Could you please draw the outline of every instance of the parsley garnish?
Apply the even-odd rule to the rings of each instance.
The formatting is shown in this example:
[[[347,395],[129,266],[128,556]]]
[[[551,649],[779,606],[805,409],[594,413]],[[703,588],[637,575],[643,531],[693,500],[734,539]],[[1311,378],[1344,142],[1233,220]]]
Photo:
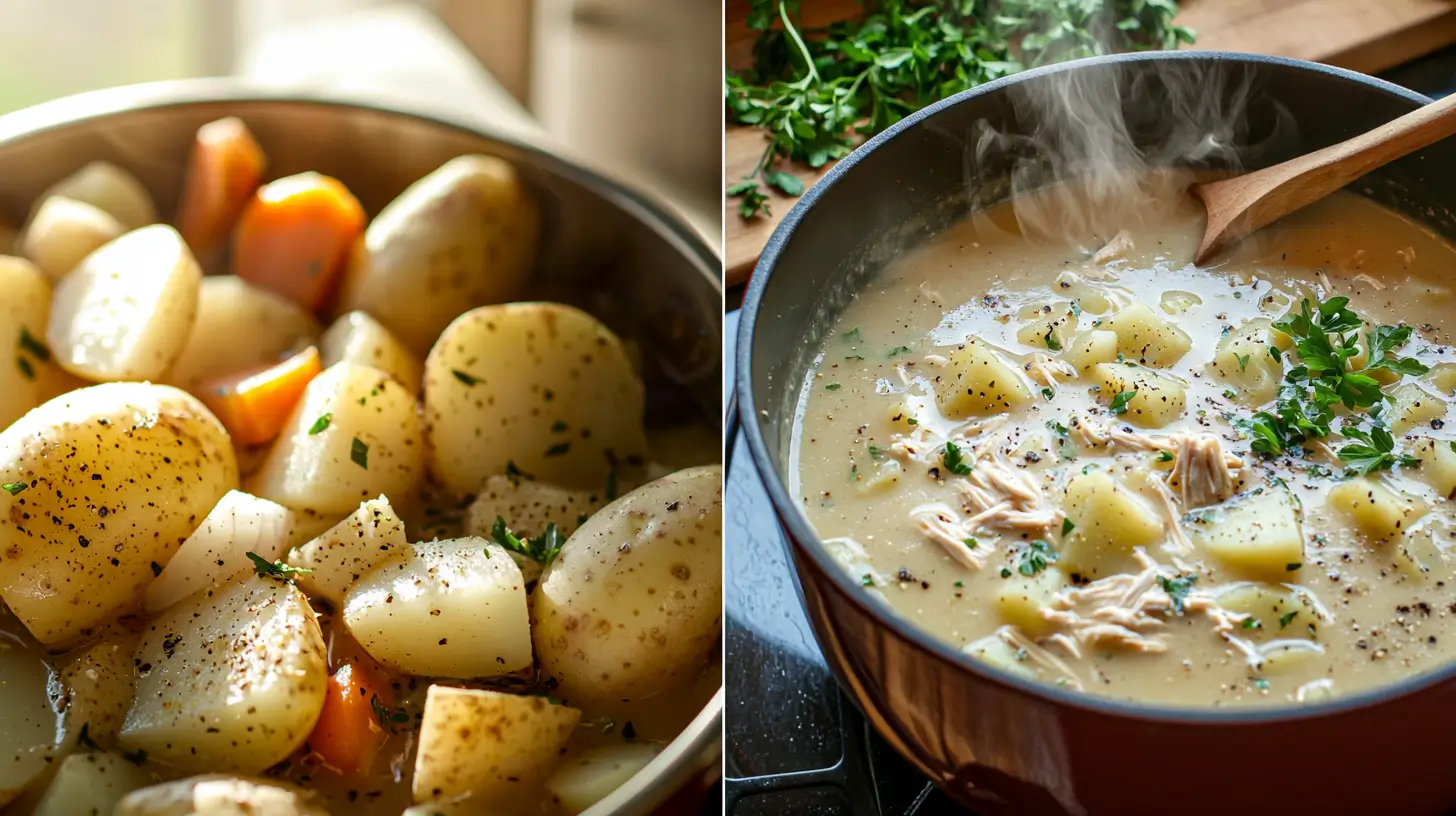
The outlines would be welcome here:
[[[964,462],[960,448],[955,442],[947,441],[943,452],[942,461],[943,466],[951,472],[960,475],[970,474],[972,468]]]
[[[1060,351],[1062,348],[1062,344],[1059,339],[1055,336],[1055,328],[1053,327],[1048,329],[1047,333],[1043,337],[1045,343],[1048,349],[1052,351]]]
[[[503,517],[497,516],[491,531],[491,540],[506,549],[540,563],[543,568],[548,567],[559,554],[564,542],[555,524],[548,523],[545,532],[540,536],[535,538],[527,537],[523,539],[514,534],[507,526]]]
[[[1250,617],[1243,620],[1241,624],[1242,628],[1252,630],[1261,628],[1262,625],[1259,619]]]
[[[34,381],[36,377],[34,369],[29,360],[22,356],[17,356],[16,361],[17,366],[21,373],[27,380]]]
[[[855,327],[844,334],[846,340],[852,343],[857,343],[862,342],[862,335],[859,327]]]
[[[1296,610],[1280,616],[1279,621],[1280,629],[1287,627],[1299,613],[1298,610]]]
[[[1064,518],[1061,527],[1061,533],[1062,537],[1065,537],[1076,528],[1076,524],[1069,518]]]
[[[293,575],[313,573],[310,569],[292,567],[281,561],[270,562],[263,557],[254,552],[248,551],[245,556],[254,564],[255,573],[260,576],[275,578],[288,581]]]
[[[308,431],[308,436],[317,435],[330,427],[332,419],[332,413],[324,413],[318,417]]]
[[[913,353],[910,347],[902,345],[890,350],[888,354],[889,359],[900,355]]]
[[[870,573],[866,573],[861,576],[860,581],[861,585],[866,587],[873,586],[875,582],[872,575]]]
[[[1371,472],[1392,467],[1396,464],[1411,466],[1418,464],[1416,457],[1394,454],[1394,440],[1388,429],[1377,421],[1369,432],[1354,426],[1348,426],[1340,428],[1340,434],[1347,438],[1360,440],[1360,442],[1343,446],[1337,452],[1337,457],[1350,465],[1349,470],[1360,475],[1367,475]]]
[[[164,569],[162,565],[155,561],[149,563],[154,576],[160,576],[160,575]]]
[[[385,729],[390,733],[397,733],[397,725],[409,722],[409,715],[401,708],[392,708],[385,706],[376,693],[375,694],[371,696],[370,704],[374,714],[381,727]]]
[[[1033,576],[1046,569],[1048,565],[1057,562],[1058,555],[1049,542],[1042,539],[1035,539],[1019,550],[1018,571],[1025,576]]]
[[[17,495],[28,488],[27,482],[19,481],[2,484],[0,488],[4,490],[12,496]]]
[[[350,459],[361,468],[368,469],[368,460],[369,446],[356,437],[354,437],[351,444]]]
[[[1197,580],[1197,575],[1188,575],[1186,576],[1178,576],[1170,579],[1163,576],[1158,577],[1158,584],[1170,598],[1175,614],[1180,615],[1184,613],[1187,598]]]
[[[963,542],[968,549],[976,549],[979,547],[979,543],[977,539],[973,537],[963,538]]]
[[[1250,354],[1236,355],[1235,356],[1238,363],[1239,369],[1242,373],[1245,369],[1250,359]]]
[[[838,391],[842,386],[836,383],[825,384],[824,389],[828,391]]]
[[[1137,389],[1128,391],[1120,392],[1113,397],[1110,407],[1110,411],[1117,416],[1126,413],[1129,401],[1137,395]]]
[[[876,461],[883,460],[885,455],[884,448],[882,448],[873,444],[868,444],[868,452],[871,458]]]
[[[456,369],[452,369],[452,374],[454,378],[468,387],[473,386],[481,382],[482,380],[466,372]]]
[[[1174,460],[1174,455],[1171,451],[1163,450],[1159,452],[1158,461],[1163,462],[1170,462]]]

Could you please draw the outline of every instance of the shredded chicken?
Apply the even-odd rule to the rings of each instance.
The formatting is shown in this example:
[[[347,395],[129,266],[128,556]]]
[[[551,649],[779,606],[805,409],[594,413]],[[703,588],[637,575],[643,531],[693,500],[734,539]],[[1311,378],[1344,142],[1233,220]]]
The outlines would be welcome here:
[[[1122,429],[1102,423],[1085,414],[1077,414],[1072,417],[1070,430],[1085,447],[1120,447],[1134,451],[1166,451],[1177,456],[1181,449],[1191,444],[1195,439],[1206,438],[1198,444],[1204,449],[1200,456],[1210,456],[1215,459],[1214,446],[1222,457],[1223,468],[1227,470],[1240,469],[1243,465],[1242,458],[1232,454],[1223,454],[1221,443],[1216,435],[1204,432],[1180,433],[1158,436]],[[1213,461],[1208,466],[1217,467]]]
[[[1118,233],[1092,256],[1091,261],[1095,264],[1106,264],[1114,260],[1124,258],[1135,248],[1134,243],[1130,235],[1125,229]]]
[[[987,559],[995,550],[992,543],[977,542],[975,548],[966,543],[973,538],[977,525],[962,519],[958,513],[946,505],[937,503],[918,507],[910,515],[925,536],[942,547],[953,559],[968,569],[978,570],[984,567]]]
[[[1057,377],[1075,377],[1077,373],[1076,368],[1067,362],[1054,358],[1046,354],[1038,352],[1031,355],[1023,367],[1033,381],[1039,384],[1054,387],[1058,385]]]
[[[1323,288],[1322,296],[1328,296],[1334,292],[1334,288],[1325,270],[1322,269],[1318,271],[1318,275]]]
[[[1223,502],[1233,494],[1234,482],[1218,436],[1211,433],[1199,432],[1174,436],[1179,441],[1174,451],[1175,459],[1168,481],[1170,486],[1176,486],[1185,511]]]
[[[1322,678],[1300,685],[1295,693],[1295,700],[1302,703],[1310,701],[1317,694],[1322,699],[1327,699],[1332,693],[1334,686],[1334,681],[1329,678]]]
[[[1159,500],[1159,507],[1163,512],[1163,526],[1170,540],[1164,549],[1176,556],[1187,556],[1193,552],[1192,544],[1183,531],[1180,514],[1173,494],[1168,484],[1155,476],[1149,481]]]
[[[932,455],[942,445],[937,435],[922,423],[894,441],[884,449],[886,454],[905,465],[913,461],[923,461],[925,457]],[[1009,415],[999,415],[974,422],[968,423],[957,428],[957,434],[962,438],[954,441],[961,443],[966,438],[978,438],[991,433],[1006,423],[1009,419]],[[976,450],[982,450],[991,447],[990,442],[983,442],[977,445]]]
[[[1413,263],[1415,258],[1415,250],[1413,246],[1408,246],[1400,250],[1397,250],[1396,254],[1400,256],[1407,265]]]
[[[1062,684],[1079,691],[1085,689],[1071,667],[1064,661],[1060,659],[1012,626],[1002,626],[994,633],[1004,642],[1017,649],[1026,656],[1027,662],[1033,663],[1057,674],[1066,682]]]
[[[963,494],[965,509],[974,514],[965,522],[974,529],[981,527],[1010,529],[1019,532],[1044,533],[1060,523],[1065,513],[1049,501],[1034,476],[1027,471],[1014,467],[998,454],[982,456],[983,449],[977,449],[976,459],[966,480],[957,482],[956,487]]]

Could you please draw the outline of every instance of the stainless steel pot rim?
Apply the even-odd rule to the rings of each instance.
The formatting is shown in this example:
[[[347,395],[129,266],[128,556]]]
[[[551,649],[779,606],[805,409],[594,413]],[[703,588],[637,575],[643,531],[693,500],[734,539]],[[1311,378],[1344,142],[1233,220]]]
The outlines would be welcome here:
[[[330,93],[272,89],[224,78],[154,82],[110,88],[57,99],[0,116],[0,144],[16,142],[49,131],[139,110],[156,110],[205,104],[278,104],[367,110],[389,116],[400,116],[484,138],[528,156],[532,162],[595,193],[649,227],[697,267],[707,283],[722,294],[722,259],[697,233],[654,196],[612,178],[607,173],[468,119],[388,101],[371,101]],[[643,813],[711,767],[720,755],[725,693],[721,687],[694,719],[645,769],[589,810],[588,814]]]
[[[971,658],[884,605],[873,601],[828,552],[810,522],[789,493],[769,452],[755,416],[759,410],[754,398],[752,342],[765,290],[783,251],[807,211],[843,177],[876,148],[945,109],[1032,78],[1098,65],[1152,61],[1199,61],[1283,67],[1323,74],[1369,86],[1417,104],[1427,104],[1432,100],[1403,87],[1353,71],[1297,59],[1230,52],[1189,50],[1166,52],[1143,52],[1092,57],[1033,69],[973,88],[921,109],[877,135],[843,159],[803,195],[772,234],[756,266],[745,296],[736,345],[735,394],[753,465],[759,473],[788,539],[786,546],[795,547],[827,575],[841,593],[896,634],[953,667],[1021,695],[1096,713],[1143,721],[1210,725],[1241,725],[1326,717],[1411,694],[1456,678],[1456,660],[1446,666],[1386,686],[1320,703],[1237,709],[1145,704],[1069,690],[1023,678]]]

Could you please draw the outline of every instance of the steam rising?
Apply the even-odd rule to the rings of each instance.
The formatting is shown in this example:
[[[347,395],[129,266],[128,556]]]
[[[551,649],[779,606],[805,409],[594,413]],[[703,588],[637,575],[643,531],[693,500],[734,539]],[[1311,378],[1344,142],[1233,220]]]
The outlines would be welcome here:
[[[973,136],[967,169],[968,180],[1004,177],[1010,159],[1010,189],[992,190],[968,183],[974,212],[1009,194],[1019,227],[1026,238],[1078,243],[1105,241],[1121,229],[1143,223],[1183,192],[1197,170],[1237,172],[1270,148],[1286,143],[1295,135],[1291,116],[1284,109],[1258,93],[1248,70],[1228,64],[1181,61],[1114,63],[1058,72],[1011,86],[1009,95],[1020,133],[999,132],[984,121]],[[1272,110],[1273,127],[1251,139],[1247,115],[1254,104]]]

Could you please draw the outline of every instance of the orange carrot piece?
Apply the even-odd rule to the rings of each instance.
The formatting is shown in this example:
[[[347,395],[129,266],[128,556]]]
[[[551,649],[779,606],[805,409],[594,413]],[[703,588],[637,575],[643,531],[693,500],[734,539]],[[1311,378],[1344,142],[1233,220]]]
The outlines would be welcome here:
[[[203,125],[197,132],[189,158],[176,221],[177,228],[196,257],[210,257],[220,249],[241,213],[261,181],[266,162],[264,153],[244,123],[236,117],[227,117]]]
[[[307,385],[321,370],[321,358],[316,347],[312,346],[274,365],[210,381],[202,386],[201,398],[228,431],[236,445],[256,445],[270,441],[278,436]]]
[[[326,302],[343,270],[352,247],[364,230],[366,217],[361,205],[343,184],[333,178],[316,173],[308,172],[275,180],[258,189],[242,213],[233,236],[233,273],[252,283],[284,295],[307,309],[316,310]]]
[[[388,735],[388,727],[396,711],[394,695],[388,683],[377,677],[362,663],[346,663],[339,667],[328,681],[324,706],[308,741],[308,748],[323,759],[324,764],[347,777],[361,777],[368,773]]]

